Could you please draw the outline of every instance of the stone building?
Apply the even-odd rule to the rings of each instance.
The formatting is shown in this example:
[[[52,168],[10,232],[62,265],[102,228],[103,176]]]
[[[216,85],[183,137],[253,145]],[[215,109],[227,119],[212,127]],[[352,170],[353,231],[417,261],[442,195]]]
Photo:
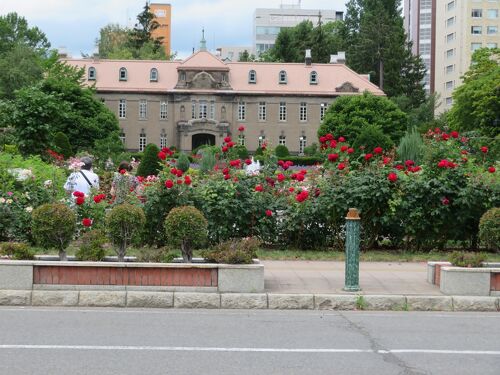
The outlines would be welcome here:
[[[291,63],[225,62],[208,52],[203,41],[201,49],[183,61],[107,60],[66,60],[68,64],[86,68],[86,84],[95,86],[97,94],[119,119],[122,140],[128,150],[143,150],[146,144],[155,142],[159,147],[174,146],[183,151],[189,151],[203,144],[221,144],[224,137],[231,135],[235,141],[245,145],[249,151],[254,151],[265,141],[274,147],[280,144],[286,145],[292,153],[300,154],[306,146],[317,141],[317,130],[329,104],[340,95],[358,95],[366,91],[378,95],[385,95],[378,87],[369,82],[368,77],[357,74],[342,63],[314,64],[309,57],[303,64]],[[238,127],[243,124],[246,128],[243,138],[239,136]]]

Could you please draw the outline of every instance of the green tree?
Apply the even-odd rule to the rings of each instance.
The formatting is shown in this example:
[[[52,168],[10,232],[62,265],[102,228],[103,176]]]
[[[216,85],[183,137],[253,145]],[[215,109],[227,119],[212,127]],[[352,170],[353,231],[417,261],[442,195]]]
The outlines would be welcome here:
[[[251,62],[256,60],[255,56],[253,54],[249,54],[248,50],[244,50],[239,57],[239,62]]]
[[[54,138],[53,142],[55,147],[55,151],[61,154],[66,158],[68,158],[73,154],[72,151],[70,143],[68,138],[65,134],[61,132],[57,132],[54,137]]]
[[[370,73],[374,82],[390,96],[407,95],[412,99],[412,106],[416,107],[424,101],[425,93],[422,81],[425,74],[425,67],[420,57],[413,56],[411,49],[411,44],[407,39],[403,25],[403,18],[401,14],[401,0],[350,0],[347,4],[347,10],[343,33],[347,47],[347,64],[356,71],[360,73]]]
[[[142,158],[137,171],[137,176],[146,177],[152,175],[157,175],[162,168],[160,161],[158,157],[159,149],[157,145],[151,143],[146,146],[144,150],[144,154]]]
[[[148,2],[146,2],[142,12],[137,15],[137,22],[134,28],[130,33],[129,38],[129,42],[135,50],[139,51],[146,43],[151,42],[153,43],[153,47],[154,53],[162,48],[163,37],[153,38],[152,33],[161,26],[159,24],[155,19],[154,14],[150,11],[150,7]]]
[[[98,51],[99,57],[104,59],[113,58],[112,55],[122,48],[127,45],[128,39],[128,33],[127,29],[123,28],[117,24],[110,24],[100,29],[99,35],[99,39],[96,41],[98,46]]]
[[[350,96],[343,96],[335,100],[328,109],[323,122],[318,131],[319,136],[331,133],[337,136],[345,136],[349,142],[354,142],[363,129],[369,125],[373,125],[381,129],[385,135],[389,137],[393,143],[397,143],[404,133],[407,128],[408,119],[406,114],[397,107],[394,103],[384,96],[376,96],[366,92],[362,95]]]
[[[40,55],[46,55],[50,47],[50,44],[44,33],[36,27],[29,27],[27,21],[24,17],[20,17],[17,13],[9,13],[4,16],[0,16],[0,55],[15,48],[17,45],[24,45],[29,47]]]
[[[39,84],[19,90],[9,105],[9,113],[5,116],[0,118],[3,122],[0,126],[10,125],[14,127],[20,150],[26,154],[41,154],[50,146],[55,133],[60,132],[64,133],[68,138],[72,147],[75,152],[92,149],[96,140],[103,139],[114,133],[118,132],[118,121],[115,115],[96,97],[94,89],[83,86],[84,70],[72,67],[64,63],[56,62],[45,73],[46,77]]]
[[[493,138],[500,135],[500,49],[490,49],[484,48],[475,51],[472,57],[472,61],[470,69],[465,74],[463,78],[463,84],[456,89],[453,94],[454,104],[450,111],[448,116],[451,127],[461,131],[467,131],[476,130],[480,131],[482,135]]]

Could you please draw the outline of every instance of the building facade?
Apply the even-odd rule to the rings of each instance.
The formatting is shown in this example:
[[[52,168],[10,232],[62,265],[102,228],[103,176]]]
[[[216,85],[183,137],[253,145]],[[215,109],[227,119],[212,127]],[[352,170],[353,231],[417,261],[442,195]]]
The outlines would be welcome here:
[[[231,61],[238,62],[242,55],[246,50],[250,55],[254,55],[253,47],[249,46],[221,46],[216,49],[217,56],[225,61]]]
[[[289,63],[224,62],[206,50],[202,43],[202,49],[183,61],[95,60],[66,60],[68,64],[85,68],[87,75],[87,84],[95,86],[97,94],[118,117],[121,131],[121,138],[127,149],[142,151],[147,143],[154,143],[161,147],[174,146],[183,151],[189,151],[203,144],[222,144],[224,137],[232,136],[234,141],[246,146],[249,151],[254,151],[265,142],[273,146],[281,144],[286,145],[292,153],[301,154],[306,146],[317,141],[317,131],[328,106],[338,97],[344,95],[358,95],[366,91],[378,95],[385,95],[378,87],[369,82],[368,77],[357,74],[342,63],[324,64],[314,64],[309,60],[303,64]],[[245,126],[244,136],[240,137],[238,130],[241,125]]]
[[[500,42],[500,20],[499,16],[500,0],[405,0],[404,6],[405,22],[405,28],[409,37],[413,42],[413,52],[421,56],[428,71],[425,80],[425,87],[429,93],[437,93],[439,97],[438,113],[449,110],[453,104],[452,93],[455,88],[461,84],[461,78],[470,66],[472,53],[480,47],[497,48]]]
[[[293,27],[304,21],[309,20],[316,26],[321,16],[322,23],[326,23],[343,19],[343,12],[339,11],[323,9],[301,9],[300,2],[295,5],[286,5],[282,4],[279,9],[263,8],[257,8],[254,13],[253,32],[253,46],[254,52],[257,56],[266,51],[274,46],[277,37],[281,28]]]
[[[155,16],[155,20],[159,23],[159,27],[153,31],[152,35],[154,38],[163,37],[163,44],[167,56],[171,55],[171,5],[166,3],[161,3],[151,2],[150,5],[150,10]]]

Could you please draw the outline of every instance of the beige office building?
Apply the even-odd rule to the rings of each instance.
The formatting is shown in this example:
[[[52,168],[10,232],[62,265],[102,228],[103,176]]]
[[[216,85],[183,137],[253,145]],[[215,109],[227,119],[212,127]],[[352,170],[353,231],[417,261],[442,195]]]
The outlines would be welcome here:
[[[500,20],[499,16],[500,0],[405,0],[405,25],[407,33],[414,44],[414,52],[422,57],[429,72],[425,79],[426,87],[429,92],[438,94],[440,104],[436,112],[441,113],[450,109],[453,103],[452,94],[454,89],[462,83],[461,78],[470,66],[472,53],[480,47],[497,48],[500,43]]]
[[[147,143],[154,143],[161,147],[174,146],[184,151],[189,151],[203,144],[221,145],[225,136],[232,136],[234,141],[246,146],[249,151],[254,151],[265,142],[274,147],[280,144],[287,146],[292,153],[301,154],[305,147],[317,141],[317,130],[328,107],[337,97],[345,95],[359,95],[366,91],[378,95],[385,95],[378,87],[370,83],[367,76],[359,75],[342,63],[316,64],[309,59],[302,63],[225,62],[207,51],[203,39],[201,49],[183,61],[109,60],[65,60],[71,65],[85,68],[87,75],[87,84],[95,86],[97,94],[116,115],[119,120],[122,140],[129,150],[143,150]],[[243,124],[246,129],[243,135],[239,134],[238,128]]]

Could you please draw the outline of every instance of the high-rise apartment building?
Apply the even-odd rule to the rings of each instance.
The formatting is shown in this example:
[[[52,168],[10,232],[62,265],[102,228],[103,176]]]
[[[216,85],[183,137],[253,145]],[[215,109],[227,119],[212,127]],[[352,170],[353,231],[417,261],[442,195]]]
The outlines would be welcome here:
[[[500,26],[500,0],[405,0],[405,28],[409,37],[413,42],[413,53],[421,55],[428,70],[425,80],[427,92],[438,94],[440,105],[437,112],[443,112],[450,109],[453,103],[452,92],[462,82],[461,78],[470,66],[472,53],[477,49],[482,47],[495,48],[499,46],[500,40],[499,30]]]
[[[165,49],[167,56],[171,54],[171,5],[166,3],[159,3],[152,2],[150,5],[150,11],[155,15],[155,19],[160,25],[157,29],[153,31],[152,35],[156,38],[161,37],[163,38],[163,45]]]
[[[258,55],[273,47],[281,28],[293,27],[306,20],[310,20],[316,26],[321,16],[322,23],[325,23],[343,19],[343,12],[334,10],[318,9],[314,10],[310,9],[301,9],[300,1],[296,4],[288,5],[282,4],[279,9],[257,8],[254,13],[253,42],[254,52]]]

